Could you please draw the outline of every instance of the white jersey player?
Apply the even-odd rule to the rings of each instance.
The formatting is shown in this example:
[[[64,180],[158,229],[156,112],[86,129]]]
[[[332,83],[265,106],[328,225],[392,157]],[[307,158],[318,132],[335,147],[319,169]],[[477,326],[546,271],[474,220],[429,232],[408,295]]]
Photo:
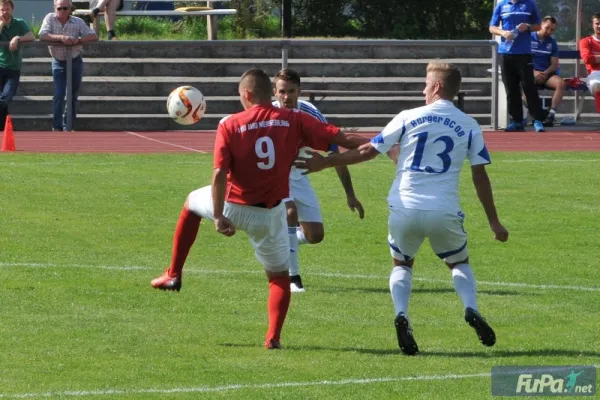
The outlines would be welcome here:
[[[395,179],[388,196],[389,210],[389,232],[388,239],[394,267],[390,277],[390,288],[395,310],[395,326],[400,348],[406,354],[413,355],[419,351],[410,326],[407,312],[412,283],[412,268],[416,254],[425,238],[429,239],[432,248],[439,258],[443,259],[451,270],[455,288],[465,306],[465,319],[475,330],[481,342],[487,346],[493,346],[496,340],[494,331],[479,313],[476,302],[475,279],[469,264],[466,233],[463,228],[464,215],[460,206],[458,191],[459,174],[465,160],[469,160],[476,190],[496,239],[505,242],[508,238],[508,232],[499,221],[493,199],[491,187],[485,168],[491,161],[486,147],[481,129],[475,120],[455,107],[452,100],[460,88],[461,76],[459,70],[451,64],[429,63],[427,70],[425,96],[427,105],[402,112],[391,121],[380,134],[358,149],[326,158],[311,151],[312,158],[299,159],[296,165],[312,172],[328,167],[351,164],[371,159],[382,153],[387,153],[399,143],[399,150]]]
[[[308,178],[295,168],[292,168],[290,176],[290,197],[284,200],[287,209],[288,221],[288,230],[290,241],[290,276],[292,292],[305,292],[299,271],[298,252],[298,244],[315,244],[321,242],[324,237],[324,225],[319,202]],[[300,76],[296,71],[289,69],[283,69],[274,78],[275,83],[274,94],[277,100],[272,102],[275,107],[295,108],[310,115],[323,122],[328,122],[321,112],[311,103],[298,99],[300,92]],[[349,170],[346,166],[335,168],[346,194],[347,204],[352,211],[357,210],[361,219],[365,216],[362,205],[355,195]],[[333,146],[328,150],[335,153],[339,152],[337,146]],[[299,155],[306,155],[305,151],[311,148],[302,148]]]

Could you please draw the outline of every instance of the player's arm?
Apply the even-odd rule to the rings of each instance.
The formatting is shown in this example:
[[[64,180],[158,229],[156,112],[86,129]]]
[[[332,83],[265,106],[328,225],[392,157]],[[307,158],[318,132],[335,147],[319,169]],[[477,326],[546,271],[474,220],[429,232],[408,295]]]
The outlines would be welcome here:
[[[325,168],[349,165],[367,161],[373,159],[378,155],[388,153],[393,147],[399,143],[406,130],[406,126],[403,117],[403,113],[401,113],[391,121],[384,129],[381,133],[374,137],[367,143],[362,144],[357,148],[346,152],[342,154],[337,154],[325,158],[314,152],[310,153],[311,158],[298,158],[295,165],[299,168],[307,170],[307,173],[320,171]]]
[[[508,240],[508,232],[500,222],[494,202],[491,184],[484,165],[475,165],[471,167],[472,175],[472,179],[479,199],[484,209],[490,226],[495,235],[495,239],[504,242]]]
[[[302,157],[298,157],[294,164],[298,168],[308,170],[302,174],[317,172],[327,168],[345,166],[370,160],[376,157],[379,153],[370,143],[366,143],[356,148],[342,153],[334,154],[325,158],[319,153],[312,151],[308,152],[310,158]]]
[[[214,166],[211,184],[211,193],[212,197],[214,221],[216,230],[226,236],[233,236],[236,232],[235,227],[228,218],[223,215],[225,199],[225,195],[227,186],[227,175],[229,171],[229,167],[231,162],[231,155],[229,151],[226,136],[226,131],[223,124],[219,124],[215,142],[214,155]]]
[[[337,175],[343,187],[346,194],[347,204],[349,208],[353,211],[357,210],[359,214],[359,218],[362,219],[364,218],[364,209],[361,202],[357,198],[355,194],[352,181],[350,172],[347,166],[339,166],[335,167]],[[329,154],[339,154],[339,149],[337,149]]]
[[[590,43],[589,36],[580,40],[579,47],[580,55],[583,62],[587,65],[593,65],[600,64],[600,57],[593,54]]]

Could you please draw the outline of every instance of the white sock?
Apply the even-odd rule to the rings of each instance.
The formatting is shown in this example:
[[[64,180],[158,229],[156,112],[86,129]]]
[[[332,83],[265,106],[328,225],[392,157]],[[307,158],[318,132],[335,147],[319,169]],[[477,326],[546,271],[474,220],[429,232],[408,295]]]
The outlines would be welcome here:
[[[308,244],[309,243],[305,236],[303,231],[301,227],[297,227],[296,232],[297,239],[298,243],[298,245]]]
[[[451,270],[455,289],[462,301],[465,308],[469,307],[477,311],[476,298],[476,282],[472,271],[469,264],[458,264]]]
[[[549,112],[549,114],[550,114],[554,115],[555,113],[555,111],[552,107]]]
[[[298,247],[298,239],[296,235],[296,227],[295,226],[291,227],[288,227],[288,231],[290,244],[290,267],[289,274],[290,276],[299,275]]]
[[[408,317],[408,311],[407,313],[409,299],[411,294],[412,286],[412,269],[405,266],[395,266],[391,273],[389,282],[391,294],[395,310],[395,315],[401,312],[405,313]]]

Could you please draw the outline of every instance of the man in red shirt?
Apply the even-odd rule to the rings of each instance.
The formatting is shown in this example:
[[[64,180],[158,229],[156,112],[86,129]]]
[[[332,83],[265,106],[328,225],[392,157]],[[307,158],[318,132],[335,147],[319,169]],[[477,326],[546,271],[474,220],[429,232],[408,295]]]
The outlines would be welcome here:
[[[582,38],[579,43],[580,56],[584,63],[588,72],[587,81],[588,88],[594,97],[596,110],[600,113],[600,13],[597,13],[592,16],[592,26],[595,34]]]
[[[272,85],[269,77],[262,69],[251,69],[242,76],[239,86],[240,99],[245,111],[223,118],[218,126],[215,144],[212,184],[192,192],[188,195],[175,230],[171,265],[162,275],[151,282],[153,288],[180,291],[184,263],[196,237],[201,219],[206,218],[213,220],[217,231],[226,236],[233,236],[237,229],[244,230],[252,243],[257,259],[263,264],[269,283],[268,315],[269,323],[265,344],[268,349],[280,349],[280,335],[290,302],[289,253],[289,242],[285,207],[281,200],[289,196],[289,177],[291,168],[300,148],[306,146],[319,150],[326,151],[332,143],[351,149],[369,141],[357,134],[344,134],[338,127],[322,122],[298,110],[273,107],[271,103]]]

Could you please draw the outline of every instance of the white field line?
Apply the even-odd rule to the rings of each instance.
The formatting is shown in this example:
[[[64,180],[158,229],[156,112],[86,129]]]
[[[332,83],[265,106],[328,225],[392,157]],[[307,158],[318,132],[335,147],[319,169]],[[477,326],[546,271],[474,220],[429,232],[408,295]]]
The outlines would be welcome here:
[[[491,376],[491,373],[480,373],[476,374],[469,374],[427,375],[403,377],[361,378],[307,382],[290,382],[255,384],[237,384],[209,387],[205,386],[195,387],[183,387],[167,389],[112,389],[81,391],[62,391],[39,393],[0,394],[0,398],[40,398],[94,396],[129,395],[142,394],[162,394],[185,393],[197,393],[224,392],[236,390],[274,389],[281,388],[340,385],[350,385],[371,384],[395,382],[418,381],[430,381],[457,380],[477,378],[486,378]]]
[[[121,266],[99,265],[69,264],[10,262],[0,262],[0,268],[15,267],[46,268],[55,268],[59,267],[68,268],[84,268],[114,270],[128,271],[135,270],[144,270],[155,271],[157,274],[161,272],[160,268],[145,266]],[[558,290],[600,292],[600,286],[559,285],[553,284],[534,284],[518,282],[484,281],[478,280],[477,284],[481,286],[492,286],[544,290]],[[387,280],[390,276],[367,274],[347,274],[337,273],[309,272],[310,275],[330,278],[347,279],[362,279]],[[264,273],[259,267],[255,270],[209,270],[186,267],[185,273],[226,275],[241,274],[262,274]],[[452,281],[443,279],[413,277],[414,281],[428,282],[433,283],[444,283],[449,285]]]
[[[159,143],[168,145],[195,152],[199,153],[206,154],[207,152],[199,150],[185,146],[179,145],[172,143],[151,138],[134,132],[129,131],[125,131],[126,134],[129,134],[140,138]]]

